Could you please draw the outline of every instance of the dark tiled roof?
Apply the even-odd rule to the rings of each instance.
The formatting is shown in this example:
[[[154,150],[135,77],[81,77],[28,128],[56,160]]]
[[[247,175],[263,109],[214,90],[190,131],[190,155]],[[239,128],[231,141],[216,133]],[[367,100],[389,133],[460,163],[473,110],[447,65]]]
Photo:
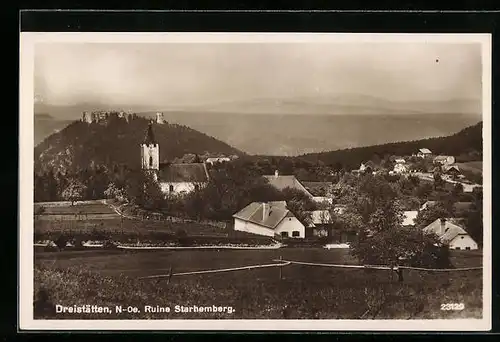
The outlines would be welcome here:
[[[152,125],[151,122],[148,126],[144,139],[143,143],[147,145],[152,144],[156,144],[156,142],[153,131]]]
[[[312,196],[310,192],[297,180],[295,176],[291,175],[277,175],[279,176],[271,175],[262,176],[268,180],[269,184],[273,186],[279,190],[282,190],[288,187],[294,189],[299,190],[303,192],[309,196]]]
[[[437,219],[426,227],[424,229],[424,233],[432,233],[436,234],[443,243],[447,243],[454,239],[458,235],[468,235],[467,233],[459,224],[460,221],[453,218],[446,218],[444,224],[444,231],[442,231],[441,224],[441,219]]]
[[[238,218],[242,220],[254,223],[265,227],[273,229],[277,227],[280,222],[286,217],[295,217],[283,204],[283,202],[271,202],[265,203],[268,207],[268,213],[264,218],[264,203],[259,202],[253,202],[241,210],[237,213],[232,216]]]
[[[314,196],[326,196],[328,192],[328,189],[332,187],[334,183],[328,182],[302,182],[302,183],[307,190]]]
[[[209,178],[208,175],[205,164],[203,163],[192,163],[188,164],[160,164],[159,175],[159,180],[162,182],[207,182]]]

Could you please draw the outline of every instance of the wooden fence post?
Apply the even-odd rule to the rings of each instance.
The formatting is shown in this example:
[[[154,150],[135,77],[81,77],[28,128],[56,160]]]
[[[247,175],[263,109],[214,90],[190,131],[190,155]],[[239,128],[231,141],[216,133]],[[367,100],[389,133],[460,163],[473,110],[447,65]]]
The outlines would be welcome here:
[[[398,267],[396,271],[398,275],[398,282],[403,282],[404,280],[403,273],[403,269],[402,269]]]
[[[170,266],[167,280],[167,284],[169,284],[173,274],[172,270],[172,266]]]
[[[281,281],[283,277],[282,276],[282,266],[279,266],[279,278]],[[282,262],[282,257],[281,254],[279,259],[281,264]]]

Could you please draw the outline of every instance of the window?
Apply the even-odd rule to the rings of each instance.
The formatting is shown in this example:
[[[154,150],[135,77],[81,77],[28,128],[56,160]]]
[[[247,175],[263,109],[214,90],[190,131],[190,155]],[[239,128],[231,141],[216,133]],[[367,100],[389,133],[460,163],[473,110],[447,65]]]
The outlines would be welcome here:
[[[462,249],[459,247],[454,248],[457,250],[458,250]]]
[[[151,155],[149,158],[149,166],[152,167],[153,165],[153,158]]]
[[[174,186],[173,185],[169,185],[169,192],[173,192],[174,190]]]
[[[299,237],[300,236],[300,232],[298,231],[293,231],[292,234],[293,237]]]
[[[288,233],[288,232],[281,232],[281,237],[284,237],[282,238],[287,237],[289,236]]]
[[[196,184],[195,183],[194,188],[197,192],[199,190],[199,186],[200,185]]]
[[[469,250],[471,249],[471,247],[467,247],[464,249]]]

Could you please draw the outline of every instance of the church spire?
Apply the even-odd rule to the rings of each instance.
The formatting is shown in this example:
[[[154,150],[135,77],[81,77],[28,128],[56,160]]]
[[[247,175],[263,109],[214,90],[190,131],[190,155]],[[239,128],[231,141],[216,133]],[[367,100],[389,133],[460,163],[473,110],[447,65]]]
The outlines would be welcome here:
[[[156,141],[154,135],[152,125],[152,124],[150,121],[144,140],[143,144],[149,145],[151,144],[156,145]]]

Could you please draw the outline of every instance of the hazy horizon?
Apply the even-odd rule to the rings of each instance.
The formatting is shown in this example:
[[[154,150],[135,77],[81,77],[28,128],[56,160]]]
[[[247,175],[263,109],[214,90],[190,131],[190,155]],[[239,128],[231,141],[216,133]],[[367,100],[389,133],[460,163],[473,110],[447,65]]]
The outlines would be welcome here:
[[[102,103],[111,106],[124,106],[163,109],[205,109],[236,103],[267,101],[294,101],[298,99],[314,106],[326,99],[358,96],[365,99],[382,99],[393,103],[427,101],[431,102],[460,100],[477,103],[480,108],[482,90],[481,83],[482,73],[480,44],[457,44],[411,42],[407,43],[285,43],[276,44],[254,43],[156,43],[152,44],[122,43],[39,43],[35,50],[35,96],[37,103],[62,106],[83,103]],[[377,102],[368,103],[376,107]]]

